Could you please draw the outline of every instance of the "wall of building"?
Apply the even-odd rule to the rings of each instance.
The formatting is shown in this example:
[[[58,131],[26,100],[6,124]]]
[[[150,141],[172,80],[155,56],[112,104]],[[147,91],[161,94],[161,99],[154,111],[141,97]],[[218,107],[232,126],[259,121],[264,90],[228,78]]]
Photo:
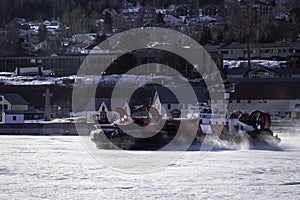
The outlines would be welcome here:
[[[250,113],[252,111],[256,110],[260,110],[268,113],[272,115],[272,117],[291,118],[299,118],[300,116],[300,100],[231,100],[229,101],[228,102],[228,109],[229,113],[231,113],[237,110]]]
[[[11,108],[11,110],[15,110],[20,111],[28,110],[28,105],[12,105]]]
[[[24,123],[24,114],[5,114],[5,123],[8,124],[23,123]]]

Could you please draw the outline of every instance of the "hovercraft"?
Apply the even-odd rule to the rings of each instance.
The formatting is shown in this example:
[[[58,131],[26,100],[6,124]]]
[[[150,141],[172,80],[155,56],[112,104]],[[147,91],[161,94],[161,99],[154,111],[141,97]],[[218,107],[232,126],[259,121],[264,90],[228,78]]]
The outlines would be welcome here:
[[[202,113],[199,119],[176,118],[170,119],[162,119],[155,116],[151,118],[147,117],[132,118],[125,116],[127,120],[119,123],[103,124],[100,123],[95,125],[95,130],[91,131],[90,136],[92,141],[96,144],[97,148],[104,149],[140,150],[199,150],[207,138],[216,138],[220,141],[224,141],[232,145],[241,143],[246,139],[251,149],[267,149],[276,146],[280,143],[281,139],[270,130],[271,122],[270,114],[258,110],[248,113],[236,111],[224,119],[214,119],[212,115],[208,113]],[[181,135],[178,136],[180,130]]]

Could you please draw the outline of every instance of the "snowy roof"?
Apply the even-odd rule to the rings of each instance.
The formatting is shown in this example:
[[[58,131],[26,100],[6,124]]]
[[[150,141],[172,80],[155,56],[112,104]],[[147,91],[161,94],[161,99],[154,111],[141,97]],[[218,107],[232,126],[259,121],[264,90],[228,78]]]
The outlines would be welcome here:
[[[291,43],[289,42],[281,42],[279,43],[267,43],[251,44],[250,47],[253,48],[275,48],[286,47],[290,47],[291,45]],[[245,44],[241,44],[234,43],[230,44],[224,47],[221,48],[223,49],[246,49],[247,47],[247,45]]]
[[[259,0],[254,1],[254,4],[257,5],[266,5],[264,6],[271,5],[267,3]]]
[[[28,105],[29,103],[22,97],[18,94],[14,93],[4,93],[0,95],[4,96],[5,99],[13,105]]]
[[[250,69],[246,67],[240,67],[228,69],[227,74],[228,75],[244,75],[247,73],[251,73],[257,71],[262,71],[274,73],[280,75],[300,75],[300,69],[296,68],[289,68],[283,67],[269,68],[261,66],[261,67],[256,68],[254,69]]]
[[[135,8],[122,9],[122,13],[124,14],[135,13],[139,13],[139,11],[140,7],[133,7]]]

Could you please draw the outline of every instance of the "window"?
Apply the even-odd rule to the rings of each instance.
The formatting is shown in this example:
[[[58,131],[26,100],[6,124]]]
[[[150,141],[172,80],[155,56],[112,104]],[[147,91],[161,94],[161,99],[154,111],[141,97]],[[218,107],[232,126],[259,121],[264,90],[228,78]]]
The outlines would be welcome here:
[[[171,104],[168,104],[167,108],[170,110],[171,108]]]
[[[248,100],[248,104],[252,103],[251,102],[251,100]]]
[[[15,116],[13,116],[13,121],[16,121],[17,117]]]
[[[237,103],[240,103],[240,100],[237,100]]]
[[[229,100],[229,103],[232,103],[232,100]]]

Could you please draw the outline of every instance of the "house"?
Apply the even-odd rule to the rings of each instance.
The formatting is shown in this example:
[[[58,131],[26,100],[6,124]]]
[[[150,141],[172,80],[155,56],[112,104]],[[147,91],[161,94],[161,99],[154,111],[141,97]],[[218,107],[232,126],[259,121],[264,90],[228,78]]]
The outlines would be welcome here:
[[[300,91],[300,84],[299,80],[284,81],[279,79],[276,81],[244,81],[239,83],[235,86],[235,90],[231,92],[228,102],[228,109],[229,113],[239,110],[245,112],[250,112],[254,110],[261,110],[270,114],[274,118],[300,119],[300,94],[297,92]]]
[[[141,19],[140,19],[141,21],[143,26],[150,26],[150,25],[155,23],[156,15],[156,11],[155,7],[151,6],[146,6],[139,9],[139,14]]]
[[[203,45],[203,48],[207,51],[214,61],[217,61],[221,56],[220,52],[219,51],[219,50],[221,46],[219,45]]]
[[[215,6],[209,5],[205,7],[202,9],[202,16],[217,17],[219,14],[219,8],[218,8]]]
[[[251,70],[248,72],[247,73],[248,78],[274,78],[275,76],[274,70],[273,72],[271,69],[261,68],[256,68],[258,69]]]
[[[103,16],[107,14],[107,13],[111,15],[111,16],[115,16],[119,14],[118,13],[115,9],[111,8],[107,8],[105,9],[100,13],[103,15]]]
[[[300,78],[300,69],[298,68],[283,67],[269,68],[268,68],[260,66],[259,67],[252,69],[247,68],[249,67],[239,67],[228,69],[226,74],[227,76],[227,80],[230,81],[241,79],[283,79],[281,78],[290,79]]]
[[[204,103],[208,103],[208,97],[207,93],[205,89],[201,87],[197,87],[193,88],[197,99],[193,99],[191,95],[187,95],[187,91],[189,91],[189,88],[183,87],[178,87],[168,88],[161,86],[155,88],[155,93],[152,102],[152,107],[154,107],[162,117],[170,117],[175,118],[182,117],[186,117],[188,113],[192,110],[199,109],[199,105]],[[177,98],[182,98],[180,99]]]
[[[249,68],[243,67],[235,67],[237,68],[227,69],[227,74],[226,72],[227,78],[227,80],[239,79],[247,77],[246,76],[246,74],[249,70]]]
[[[264,16],[262,15],[267,15],[271,14],[271,12],[273,8],[274,5],[268,2],[269,1],[261,0],[240,0],[239,3],[240,8],[246,11],[250,9],[251,9],[255,10],[258,14]]]
[[[60,29],[61,25],[59,21],[55,20],[49,21],[50,20],[46,20],[42,23],[47,27],[48,31],[55,30],[53,31]]]
[[[175,16],[182,16],[189,17],[193,17],[198,15],[198,10],[194,7],[193,6],[184,4],[185,5],[176,5],[174,11]]]
[[[40,66],[36,67],[20,67],[16,68],[15,73],[18,76],[37,76],[35,75],[44,76],[53,76],[55,75],[53,71],[51,70],[44,70],[44,68]]]
[[[28,111],[28,102],[24,99],[18,94],[14,94],[4,93],[0,95],[0,103],[1,103],[0,107],[2,115],[1,116],[1,122],[4,123],[10,124],[13,123],[24,123],[25,117],[25,112]]]
[[[139,16],[140,5],[136,5],[135,7],[132,3],[129,3],[125,1],[122,3],[123,5],[122,9],[120,9],[120,15],[122,19],[126,25],[126,26],[131,28],[138,27],[139,27],[140,24],[138,18],[139,20],[140,14]]]
[[[290,52],[289,61],[289,66],[292,67],[299,67],[300,65],[300,38],[297,39],[297,40],[292,43]]]
[[[250,44],[250,55],[251,59],[259,58],[260,59],[272,59],[276,60],[281,59],[288,59],[290,50],[292,45],[288,42],[281,42],[279,43],[268,43]],[[228,45],[221,48],[220,47],[220,52],[222,55],[223,60],[239,60],[248,59],[247,46],[248,45],[244,44],[233,43]]]
[[[266,15],[270,14],[273,8],[273,7],[270,3],[259,0],[258,0],[254,1],[254,2],[252,6],[256,11],[257,12],[261,15]]]
[[[90,99],[85,109],[86,113],[87,124],[88,123],[109,123],[115,121],[119,119],[121,120],[130,116],[131,112],[131,110],[128,102],[126,98],[116,98],[112,99],[106,98],[94,98]]]
[[[295,0],[276,0],[276,4],[282,6],[286,6],[284,7],[290,8],[290,7],[294,1]]]

